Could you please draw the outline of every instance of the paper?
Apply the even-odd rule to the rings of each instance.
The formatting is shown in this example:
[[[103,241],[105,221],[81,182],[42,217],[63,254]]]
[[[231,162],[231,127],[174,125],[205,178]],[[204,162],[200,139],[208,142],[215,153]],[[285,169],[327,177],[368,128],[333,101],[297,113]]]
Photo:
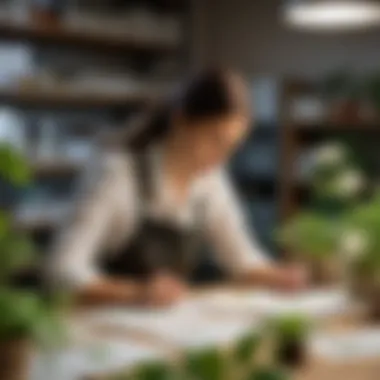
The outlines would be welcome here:
[[[137,310],[122,308],[118,308],[101,310],[89,313],[85,316],[86,324],[96,326],[111,326],[129,331],[138,331],[176,347],[189,347],[200,346],[210,344],[222,344],[227,343],[235,339],[244,333],[248,328],[252,327],[252,322],[251,318],[244,317],[237,315],[233,318],[216,318],[210,315],[204,310],[200,310],[196,302],[191,302],[176,307],[165,310]]]
[[[207,297],[202,300],[202,306],[208,309],[231,314],[238,313],[244,313],[263,317],[267,317],[284,314],[300,313],[315,318],[321,318],[344,312],[348,307],[348,298],[343,291],[337,290],[327,290],[323,291],[314,291],[294,295],[265,291],[226,293],[216,293]]]
[[[109,339],[98,339],[90,343],[82,344],[77,343],[55,352],[49,352],[37,353],[33,359],[31,372],[29,380],[79,380],[91,375],[102,375],[124,370],[142,361],[151,359],[160,358],[161,354],[157,349],[143,345],[133,341]]]
[[[350,332],[330,334],[325,333],[314,336],[311,342],[311,348],[315,355],[324,359],[339,361],[345,361],[349,359],[354,359],[377,358],[380,356],[380,328],[369,328]]]

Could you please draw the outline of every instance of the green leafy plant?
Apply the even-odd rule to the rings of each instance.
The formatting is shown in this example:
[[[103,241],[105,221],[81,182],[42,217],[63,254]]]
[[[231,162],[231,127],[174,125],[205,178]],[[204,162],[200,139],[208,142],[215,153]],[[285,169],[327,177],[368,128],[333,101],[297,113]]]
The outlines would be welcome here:
[[[275,339],[286,342],[301,341],[305,341],[309,333],[311,325],[309,320],[305,316],[301,315],[284,315],[286,316],[281,316],[274,319],[270,322],[271,330],[274,335]]]
[[[269,338],[272,327],[271,325],[269,330],[264,327],[259,335],[256,331],[250,330],[242,337],[227,347],[205,347],[196,349],[192,349],[184,353],[180,353],[175,361],[157,361],[142,363],[135,368],[127,372],[117,374],[106,379],[113,380],[232,380],[288,380],[289,378],[276,362],[268,364],[264,367],[255,362],[256,353],[265,339]]]
[[[380,72],[377,72],[368,78],[366,85],[366,88],[368,93],[368,97],[369,99],[379,112],[380,110]]]
[[[288,315],[279,317],[272,321],[271,320],[271,325],[274,342],[274,353],[276,360],[283,365],[292,366],[292,367],[301,365],[306,359],[307,353],[307,349],[306,345],[308,336],[310,329],[310,323],[307,318],[301,315]]]
[[[192,378],[200,380],[223,380],[225,376],[228,371],[228,366],[226,358],[222,350],[218,348],[206,348],[204,349],[195,351],[187,353],[184,366],[185,372],[190,379]]]
[[[59,324],[59,317],[57,297],[46,297],[30,290],[21,289],[14,284],[14,277],[21,271],[31,266],[35,260],[35,250],[33,245],[26,234],[14,230],[9,212],[1,211],[0,216],[0,335],[0,342],[5,342],[15,340],[32,339],[40,343],[50,344],[62,331]],[[0,178],[14,186],[26,186],[31,178],[31,172],[25,159],[9,146],[2,144],[0,148]]]
[[[331,142],[315,149],[312,162],[311,173],[309,181],[310,205],[295,215],[282,226],[277,235],[279,243],[296,257],[300,258],[310,265],[313,277],[316,281],[329,282],[340,276],[340,251],[342,235],[346,227],[349,213],[359,204],[363,201],[367,188],[367,182],[361,170],[353,164],[351,152],[341,143]]]
[[[178,374],[174,368],[169,364],[162,362],[149,362],[151,363],[146,363],[136,368],[132,373],[131,377],[137,380],[174,380],[178,379]]]
[[[238,340],[234,348],[233,352],[234,358],[237,363],[241,365],[245,365],[251,363],[260,345],[262,338],[256,331],[252,331]]]
[[[340,227],[331,219],[317,213],[305,211],[299,214],[288,222],[280,231],[277,239],[281,245],[285,247],[297,256],[302,256],[307,255],[315,259],[319,259],[328,258],[336,252],[338,241],[337,239],[338,235],[336,229]]]
[[[262,368],[257,368],[252,371],[245,380],[290,380],[290,376],[283,370],[278,368],[264,367],[260,367]]]
[[[331,100],[352,99],[357,99],[361,92],[361,82],[356,78],[347,70],[342,69],[329,73],[322,84],[322,91],[326,98]]]

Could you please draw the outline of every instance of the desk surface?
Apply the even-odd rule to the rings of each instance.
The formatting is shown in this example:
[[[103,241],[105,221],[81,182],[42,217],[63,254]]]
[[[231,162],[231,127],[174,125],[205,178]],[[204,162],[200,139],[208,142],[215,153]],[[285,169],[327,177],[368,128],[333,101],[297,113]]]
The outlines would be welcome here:
[[[308,362],[304,368],[300,368],[296,373],[294,380],[334,380],[338,379],[351,380],[380,380],[380,350],[378,356],[371,359],[351,359],[336,361],[333,359],[329,360],[326,358],[310,357]],[[328,334],[330,331],[332,334],[353,332],[371,327],[378,328],[375,326],[371,326],[371,322],[365,321],[360,314],[351,316],[337,316],[326,321],[322,328],[323,332]]]
[[[356,359],[341,361],[327,360],[326,358],[310,357],[308,363],[302,368],[296,371],[294,375],[294,380],[333,380],[341,378],[347,380],[380,380],[380,350],[378,357],[370,360]],[[106,328],[102,328],[97,331],[100,337],[112,339],[116,337],[120,340],[127,342],[138,342],[169,357],[176,351],[180,352],[181,348],[173,346],[151,334],[137,329],[123,329],[123,332],[116,326]],[[356,331],[369,326],[359,315],[336,315],[332,318],[325,319],[321,324],[320,330],[327,333],[332,332],[332,333],[352,331]],[[85,380],[106,380],[108,376],[96,376],[87,376]],[[207,294],[211,293],[208,289]],[[63,376],[62,379],[67,380]]]

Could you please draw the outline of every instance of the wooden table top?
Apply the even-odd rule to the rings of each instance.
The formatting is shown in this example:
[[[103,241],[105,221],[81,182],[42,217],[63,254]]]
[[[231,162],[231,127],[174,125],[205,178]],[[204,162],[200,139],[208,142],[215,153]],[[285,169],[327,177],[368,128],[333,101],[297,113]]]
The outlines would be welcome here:
[[[293,380],[335,380],[341,378],[345,380],[380,380],[380,351],[378,358],[369,360],[357,359],[342,361],[327,360],[326,358],[310,357],[305,365],[294,372]],[[371,324],[367,321],[359,314],[356,313],[351,315],[340,315],[325,321],[321,327],[321,331],[336,333],[340,332],[355,331],[361,328],[371,327]],[[160,342],[154,339],[149,342],[149,337],[141,335],[131,332],[131,334],[123,332],[127,338],[143,340],[157,346],[160,346]],[[106,380],[107,376],[96,377],[91,376],[85,380]],[[105,333],[118,334],[114,331],[102,331]],[[166,347],[170,352],[173,347]],[[164,344],[160,348],[165,349]]]

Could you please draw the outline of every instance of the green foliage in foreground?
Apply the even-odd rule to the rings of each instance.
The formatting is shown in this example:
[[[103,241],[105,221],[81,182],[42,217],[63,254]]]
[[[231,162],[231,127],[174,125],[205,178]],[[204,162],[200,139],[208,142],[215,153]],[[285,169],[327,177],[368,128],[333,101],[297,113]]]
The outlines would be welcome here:
[[[0,342],[8,341],[16,339],[31,339],[39,343],[50,344],[63,334],[59,320],[58,301],[53,299],[49,300],[36,292],[21,289],[14,284],[14,278],[23,271],[31,267],[35,260],[35,249],[27,234],[16,231],[12,227],[12,221],[8,212],[0,210]],[[31,172],[25,159],[8,145],[1,144],[0,149],[0,179],[15,187],[26,186],[31,178]]]
[[[257,354],[264,340],[262,336],[255,331],[248,331],[247,334],[239,338],[235,343],[224,349],[219,347],[208,347],[190,350],[171,362],[157,361],[144,363],[127,373],[114,375],[108,378],[108,380],[291,380],[289,374],[276,363],[274,357],[270,358],[270,363],[264,366],[256,364]],[[269,334],[269,330],[264,329]]]

